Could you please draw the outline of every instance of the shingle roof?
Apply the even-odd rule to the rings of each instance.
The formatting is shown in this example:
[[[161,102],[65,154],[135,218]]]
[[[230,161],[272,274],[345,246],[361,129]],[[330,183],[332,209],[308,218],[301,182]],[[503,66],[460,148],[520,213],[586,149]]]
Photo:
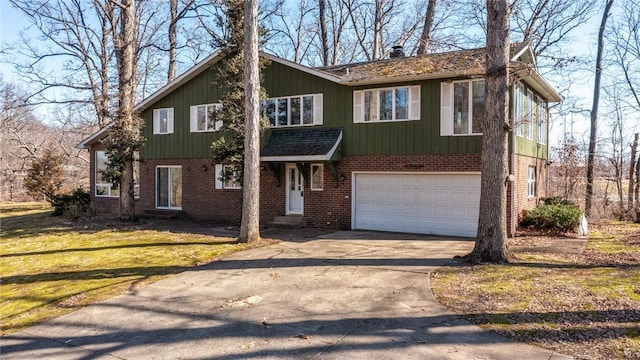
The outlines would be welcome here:
[[[485,47],[476,49],[462,50],[397,58],[384,59],[380,60],[327,67],[317,69],[340,77],[343,81],[352,83],[365,82],[369,80],[385,78],[386,79],[414,77],[434,77],[458,75],[463,76],[484,75],[485,71],[486,53]],[[513,43],[510,50],[512,56],[520,52],[526,46],[521,43]]]
[[[341,127],[323,127],[321,128],[312,127],[308,128],[300,128],[272,129],[271,134],[261,152],[261,157],[265,158],[274,157],[316,156],[326,157],[330,157],[341,139],[342,131]]]

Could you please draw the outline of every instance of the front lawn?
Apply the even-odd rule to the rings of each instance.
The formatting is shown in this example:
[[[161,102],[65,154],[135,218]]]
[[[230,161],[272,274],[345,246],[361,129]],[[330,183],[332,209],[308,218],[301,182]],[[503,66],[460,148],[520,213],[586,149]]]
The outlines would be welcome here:
[[[487,330],[491,330],[512,338],[579,358],[594,359],[640,359],[640,224],[607,222],[590,226],[591,236],[583,251],[549,251],[549,246],[543,251],[535,251],[536,244],[554,244],[562,250],[562,241],[569,243],[570,239],[536,236],[513,239],[520,245],[526,244],[528,251],[516,253],[516,261],[508,265],[484,265],[472,266],[460,264],[440,269],[431,276],[433,292],[441,303]]]
[[[51,209],[48,204],[31,203],[27,204],[0,204],[0,316],[2,334],[12,333],[43,320],[59,316],[85,306],[126,292],[136,287],[156,281],[165,276],[183,271],[195,265],[209,262],[223,255],[256,245],[236,244],[234,239],[177,231],[161,231],[144,228],[144,224],[96,223],[88,221],[71,222],[63,218],[51,216]]]

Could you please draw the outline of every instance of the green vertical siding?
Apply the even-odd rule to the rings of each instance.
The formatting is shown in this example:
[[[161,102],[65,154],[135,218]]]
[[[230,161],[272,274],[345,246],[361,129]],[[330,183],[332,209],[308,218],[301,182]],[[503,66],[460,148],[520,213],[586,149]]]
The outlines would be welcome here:
[[[269,97],[274,97],[323,93],[323,123],[327,126],[340,126],[344,127],[342,150],[343,155],[362,154],[409,154],[480,153],[482,144],[482,136],[440,136],[440,81],[432,80],[362,87],[349,87],[297,70],[276,62],[271,62],[264,72],[264,85]],[[213,156],[209,145],[221,135],[215,132],[197,133],[190,133],[189,110],[190,106],[218,102],[222,91],[215,81],[214,72],[208,68],[199,75],[145,109],[142,115],[146,124],[144,132],[147,141],[143,149],[143,158],[199,158]],[[421,119],[414,121],[385,122],[353,124],[353,91],[372,88],[401,86],[421,85]],[[171,106],[174,110],[174,134],[153,135],[152,110]],[[536,134],[533,140],[516,137],[515,151],[520,154],[547,158],[547,147],[536,143]]]

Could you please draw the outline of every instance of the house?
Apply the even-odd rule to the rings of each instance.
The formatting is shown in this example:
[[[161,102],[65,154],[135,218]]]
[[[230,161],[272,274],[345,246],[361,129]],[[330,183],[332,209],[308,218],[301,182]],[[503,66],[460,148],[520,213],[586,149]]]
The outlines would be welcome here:
[[[308,226],[341,229],[366,229],[475,237],[479,210],[482,133],[479,126],[483,116],[485,49],[474,49],[409,57],[400,56],[382,60],[321,68],[311,68],[267,54],[270,63],[263,73],[268,98],[262,102],[262,111],[272,124],[261,144],[261,224],[267,224],[280,215],[305,218]],[[224,63],[224,55],[218,51],[139,103],[136,108],[145,120],[144,136],[147,140],[140,154],[136,207],[138,213],[159,210],[179,212],[189,217],[220,223],[240,223],[242,186],[231,177],[221,182],[224,165],[213,163],[210,144],[220,136],[219,125],[210,116],[222,95],[210,66]],[[512,235],[523,209],[532,209],[545,194],[547,167],[548,103],[561,101],[559,94],[538,74],[532,50],[528,45],[512,45],[510,105],[513,130],[509,136],[510,182],[508,193],[507,228]],[[93,205],[100,211],[116,211],[118,189],[100,180],[106,161],[100,140],[108,131],[104,129],[77,145],[91,152],[91,190]]]

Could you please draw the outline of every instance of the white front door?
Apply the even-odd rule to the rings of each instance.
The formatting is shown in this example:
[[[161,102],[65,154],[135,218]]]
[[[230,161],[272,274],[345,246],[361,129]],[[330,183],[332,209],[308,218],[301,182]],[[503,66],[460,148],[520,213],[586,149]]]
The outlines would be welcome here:
[[[304,185],[302,175],[295,164],[287,164],[286,169],[287,182],[286,203],[286,214],[303,214],[303,195]]]

